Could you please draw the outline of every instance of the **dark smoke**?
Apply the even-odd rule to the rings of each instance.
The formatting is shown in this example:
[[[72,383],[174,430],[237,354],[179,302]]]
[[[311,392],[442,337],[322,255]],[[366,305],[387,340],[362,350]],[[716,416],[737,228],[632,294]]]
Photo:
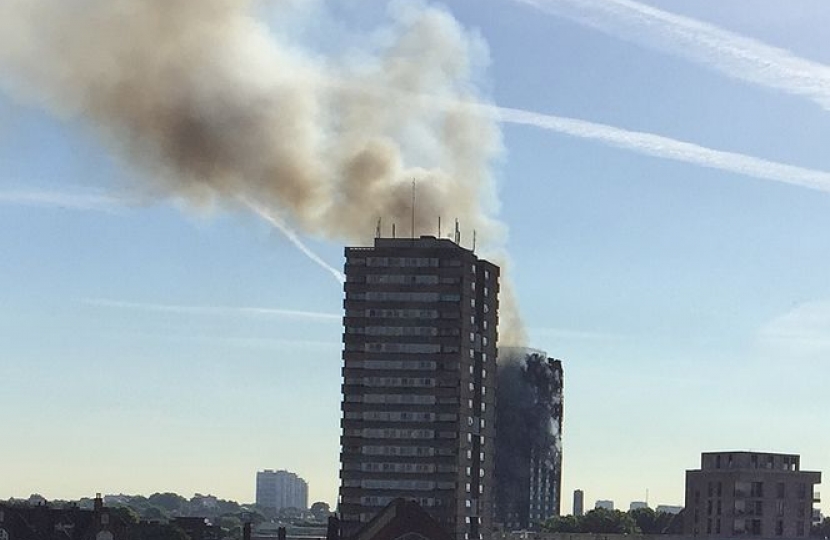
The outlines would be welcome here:
[[[530,514],[531,470],[537,465],[549,473],[549,480],[555,497],[554,510],[558,514],[561,482],[563,391],[562,369],[560,361],[547,358],[543,352],[519,348],[500,348],[500,363],[497,377],[496,400],[496,434],[495,491],[496,521],[503,523],[519,523],[523,529],[533,524]]]

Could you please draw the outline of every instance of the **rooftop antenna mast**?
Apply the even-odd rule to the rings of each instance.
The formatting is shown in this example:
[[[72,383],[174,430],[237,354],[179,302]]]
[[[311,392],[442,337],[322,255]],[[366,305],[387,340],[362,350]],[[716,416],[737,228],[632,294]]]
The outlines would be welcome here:
[[[460,231],[458,219],[456,217],[455,224],[455,236],[454,234],[455,243],[460,245],[461,234]]]
[[[439,214],[438,219],[438,235],[437,235],[440,240],[441,236],[441,217]]]
[[[381,218],[379,217],[377,221],[376,230],[376,238],[380,238],[381,236]]]
[[[476,238],[477,234],[475,229],[474,228],[473,234],[472,251],[475,252],[476,246]]]
[[[415,240],[415,215],[416,193],[416,183],[414,177],[412,180],[412,190],[411,223],[411,238]]]

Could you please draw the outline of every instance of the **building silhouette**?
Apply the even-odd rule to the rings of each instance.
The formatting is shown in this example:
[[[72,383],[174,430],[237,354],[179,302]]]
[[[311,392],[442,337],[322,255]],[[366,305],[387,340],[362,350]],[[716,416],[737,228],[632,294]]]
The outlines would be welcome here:
[[[814,485],[821,482],[821,473],[800,470],[800,455],[738,451],[705,453],[701,454],[701,469],[686,471],[686,501],[684,515],[684,534],[711,538],[743,536],[776,538],[799,538],[809,535],[813,512],[813,503],[819,501],[818,493],[814,493]]]
[[[577,489],[573,491],[573,503],[572,516],[582,516],[584,513],[584,494],[583,490]]]
[[[0,539],[7,540],[128,540],[128,524],[122,519],[118,511],[104,506],[102,497],[98,493],[93,502],[93,509],[83,509],[74,504],[61,507],[52,507],[43,499],[36,504],[14,504],[0,503]]]
[[[496,393],[496,459],[495,482],[495,520],[506,530],[524,530],[537,528],[538,524],[560,514],[562,457],[563,373],[561,361],[549,358],[544,352],[522,348],[501,348]]]
[[[461,540],[488,537],[491,524],[495,398],[496,350],[498,315],[499,268],[449,240],[423,236],[416,239],[376,238],[372,247],[346,247],[343,391],[341,449],[341,481],[339,507],[344,535],[350,535],[397,498],[415,500],[455,538]]]
[[[596,509],[602,509],[609,510],[613,511],[615,509],[614,500],[596,500],[594,507]]]
[[[264,470],[258,472],[256,478],[256,504],[261,507],[277,511],[286,508],[295,508],[303,510],[308,509],[308,485],[306,481],[294,473],[283,470]]]

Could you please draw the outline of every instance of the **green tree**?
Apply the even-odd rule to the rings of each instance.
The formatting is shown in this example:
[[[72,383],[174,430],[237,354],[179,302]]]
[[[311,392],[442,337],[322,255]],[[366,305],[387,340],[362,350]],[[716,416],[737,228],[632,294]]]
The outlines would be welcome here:
[[[157,506],[148,506],[142,510],[141,515],[142,519],[149,521],[165,521],[169,519],[168,514],[161,508]]]
[[[642,533],[647,534],[659,534],[662,532],[659,528],[657,521],[657,514],[653,509],[645,507],[647,508],[638,508],[630,510],[628,513]]]
[[[581,521],[582,532],[594,533],[619,534],[632,534],[640,532],[632,517],[626,513],[618,510],[610,510],[602,508],[597,508],[587,512],[583,517]]]
[[[581,518],[573,515],[569,515],[567,516],[554,516],[550,518],[542,524],[542,529],[547,532],[570,533],[575,533],[582,532]]]
[[[127,506],[118,506],[110,508],[110,512],[117,518],[127,525],[136,524],[140,522],[140,515],[133,509]]]
[[[187,507],[188,503],[187,499],[175,493],[166,492],[168,493],[155,493],[148,498],[148,503],[163,509],[169,514],[179,514],[183,508]]]
[[[325,521],[331,513],[330,507],[328,503],[319,501],[312,504],[310,510],[316,520],[321,521]]]

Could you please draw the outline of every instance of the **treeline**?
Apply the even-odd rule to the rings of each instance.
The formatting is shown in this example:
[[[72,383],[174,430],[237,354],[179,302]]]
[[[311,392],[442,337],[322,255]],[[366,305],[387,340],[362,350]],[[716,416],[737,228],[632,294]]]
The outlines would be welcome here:
[[[589,511],[581,516],[559,516],[551,518],[542,525],[542,529],[547,532],[580,533],[629,534],[682,534],[682,515],[663,512],[657,512],[650,508],[639,508],[627,512],[598,508]]]

